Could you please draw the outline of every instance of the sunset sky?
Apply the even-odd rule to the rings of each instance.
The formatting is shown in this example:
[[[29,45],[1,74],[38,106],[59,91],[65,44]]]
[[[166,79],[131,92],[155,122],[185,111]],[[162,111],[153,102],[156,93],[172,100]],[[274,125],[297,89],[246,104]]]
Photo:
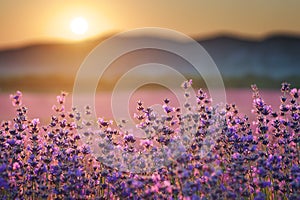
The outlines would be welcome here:
[[[274,33],[286,33],[300,35],[300,1],[296,0],[272,0],[268,1],[264,0],[253,0],[249,1],[237,0],[209,0],[203,1],[197,0],[191,1],[159,0],[143,1],[139,0],[117,1],[93,1],[89,0],[81,1],[66,1],[54,0],[50,1],[42,0],[31,0],[27,1],[21,0],[1,0],[0,7],[0,48],[28,44],[34,42],[64,40],[73,40],[84,39],[102,34],[106,34],[143,27],[153,26],[173,29],[192,36],[205,36],[216,35],[221,33],[232,34],[248,37],[262,37]],[[71,20],[79,17],[84,18],[88,26],[87,31],[80,35],[73,32],[70,27]]]

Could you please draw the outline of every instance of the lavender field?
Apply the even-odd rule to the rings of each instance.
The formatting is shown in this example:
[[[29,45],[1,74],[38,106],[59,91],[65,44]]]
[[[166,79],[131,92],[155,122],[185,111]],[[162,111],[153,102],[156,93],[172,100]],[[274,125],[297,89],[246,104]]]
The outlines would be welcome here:
[[[141,139],[128,132],[121,131],[110,119],[109,108],[103,109],[109,97],[96,100],[100,114],[97,132],[87,132],[81,135],[79,126],[90,126],[90,122],[81,121],[83,114],[71,109],[70,101],[64,92],[55,99],[55,94],[23,94],[19,92],[11,96],[10,102],[7,95],[1,94],[1,105],[0,154],[0,198],[5,199],[184,199],[188,200],[205,199],[299,199],[300,191],[299,145],[300,140],[299,136],[300,126],[299,121],[300,111],[299,100],[300,90],[293,88],[289,84],[283,83],[280,91],[260,91],[254,86],[248,90],[228,90],[228,103],[224,109],[220,110],[211,105],[211,99],[204,91],[199,90],[197,96],[197,109],[192,109],[189,104],[185,104],[185,109],[172,106],[172,98],[165,99],[166,92],[156,93],[161,98],[165,114],[157,117],[147,105],[152,103],[153,95],[148,92],[141,92],[134,95],[132,101],[136,106],[135,119],[139,127],[151,134]],[[103,156],[95,157],[90,146],[81,142],[90,137],[98,143]],[[121,150],[123,157],[118,157],[113,151]],[[201,152],[206,147],[210,149],[204,156]],[[183,92],[188,97],[189,84]],[[156,164],[161,162],[166,163],[158,168]],[[90,115],[90,109],[87,108],[85,115]],[[137,168],[141,170],[138,174],[133,171]],[[164,149],[162,158],[159,149]],[[214,138],[213,144],[209,144],[211,138]],[[219,132],[219,137],[213,137]],[[150,172],[145,169],[155,169]],[[138,96],[143,100],[137,101]],[[236,102],[236,106],[229,102]]]
[[[52,113],[52,107],[56,102],[56,96],[59,94],[53,93],[42,93],[24,92],[23,95],[23,102],[26,107],[30,108],[28,116],[32,118],[40,118],[41,121],[45,122],[49,122],[50,118],[49,117]],[[135,112],[136,108],[136,104],[135,104],[138,100],[142,100],[145,104],[149,106],[158,103],[162,103],[163,98],[169,98],[172,102],[174,106],[178,106],[178,102],[175,96],[169,90],[163,91],[152,91],[140,90],[135,92],[130,101],[129,105],[131,114]],[[249,86],[249,89],[226,89],[227,101],[229,103],[235,103],[241,113],[247,114],[252,120],[256,117],[251,113],[252,108],[252,92]],[[111,93],[103,92],[95,96],[97,116],[101,116],[107,118],[112,118],[112,112],[110,108]],[[1,120],[5,120],[12,119],[15,115],[15,109],[11,105],[11,100],[9,99],[10,93],[1,93],[0,96],[1,105],[0,106]],[[281,92],[275,89],[271,90],[264,89],[260,91],[267,104],[271,104],[274,108],[278,108],[280,103],[280,98]],[[71,110],[72,104],[72,97],[70,93],[66,102],[66,106],[67,110]]]

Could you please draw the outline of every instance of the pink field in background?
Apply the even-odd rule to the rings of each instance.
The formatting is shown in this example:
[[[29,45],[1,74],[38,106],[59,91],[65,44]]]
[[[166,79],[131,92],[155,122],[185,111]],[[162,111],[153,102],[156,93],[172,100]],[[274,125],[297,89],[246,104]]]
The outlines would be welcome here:
[[[56,114],[52,111],[52,107],[56,102],[56,97],[58,94],[50,93],[52,94],[46,93],[43,94],[39,93],[28,93],[24,92],[23,95],[23,103],[28,109],[28,116],[31,118],[40,118],[41,121],[45,123],[49,122],[51,115]],[[129,105],[130,111],[132,115],[135,112],[136,102],[139,99],[143,101],[145,106],[149,106],[160,103],[161,104],[164,98],[169,98],[171,101],[171,105],[176,107],[179,105],[174,94],[167,90],[165,91],[138,91],[134,93],[130,100]],[[235,103],[237,106],[240,112],[249,116],[251,120],[254,119],[254,115],[251,114],[252,104],[252,93],[250,89],[226,89],[227,101],[229,103]],[[107,93],[96,94],[96,109],[98,117],[103,117],[107,119],[112,119],[112,115],[110,103],[110,94],[106,92]],[[9,97],[9,93],[2,93],[0,96],[0,121],[5,120],[13,120],[15,113],[15,109],[12,105]],[[271,105],[277,111],[280,103],[280,91],[270,90],[261,90],[260,93],[266,103]],[[70,93],[67,98],[67,103],[66,108],[69,112],[71,110],[72,102],[72,96]],[[120,106],[128,106],[127,102],[120,102]]]

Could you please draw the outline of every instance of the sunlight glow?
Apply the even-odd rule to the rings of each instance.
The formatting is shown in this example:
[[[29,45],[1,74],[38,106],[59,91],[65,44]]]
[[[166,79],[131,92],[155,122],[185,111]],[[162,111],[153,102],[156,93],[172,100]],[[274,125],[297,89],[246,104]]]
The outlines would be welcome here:
[[[86,20],[85,19],[81,17],[76,17],[78,18],[75,18],[71,21],[70,26],[72,32],[78,35],[82,35],[87,32],[88,28],[88,24]]]

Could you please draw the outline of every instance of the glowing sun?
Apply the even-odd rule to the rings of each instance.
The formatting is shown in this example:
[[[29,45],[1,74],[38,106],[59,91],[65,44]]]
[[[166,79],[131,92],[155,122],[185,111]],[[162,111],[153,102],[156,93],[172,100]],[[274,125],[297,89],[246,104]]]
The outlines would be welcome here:
[[[78,17],[71,20],[70,25],[71,30],[74,34],[81,35],[87,32],[88,28],[88,24],[86,20],[85,19],[81,17]]]

